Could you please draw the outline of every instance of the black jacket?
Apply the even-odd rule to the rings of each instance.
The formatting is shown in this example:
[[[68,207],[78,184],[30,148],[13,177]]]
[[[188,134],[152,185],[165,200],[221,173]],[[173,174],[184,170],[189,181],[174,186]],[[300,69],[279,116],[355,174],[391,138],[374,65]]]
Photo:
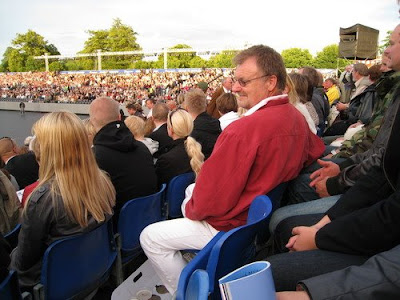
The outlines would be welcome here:
[[[159,147],[158,147],[160,151],[157,151],[153,156],[157,158],[161,153],[161,150],[165,147],[169,145],[173,140],[172,139],[168,134],[167,128],[167,124],[166,123],[162,125],[158,129],[150,134],[149,137],[154,140],[159,142]]]
[[[148,149],[142,142],[136,141],[131,133],[124,123],[120,121],[116,121],[108,124],[101,128],[94,138],[94,151],[97,162],[100,168],[108,173],[116,190],[116,205],[114,215],[119,215],[119,212],[125,202],[137,197],[149,195],[156,192],[157,188],[157,179],[153,163],[153,159]]]
[[[353,187],[349,189],[327,213],[332,222],[326,225],[317,232],[316,241],[318,248],[333,251],[355,254],[373,255],[392,248],[400,243],[400,142],[398,136],[400,129],[400,114],[396,113],[381,166],[372,168],[369,172],[358,180]],[[400,94],[396,93],[396,98],[400,98]]]
[[[201,144],[202,148],[202,152],[206,160],[210,156],[212,152],[217,139],[221,132],[221,128],[220,125],[219,120],[213,118],[205,112],[198,115],[194,121],[194,127],[191,135],[195,140]]]
[[[322,88],[314,88],[311,101],[318,115],[319,119],[319,125],[318,123],[319,128],[325,128],[325,121],[326,121],[329,114],[330,108],[329,101],[327,97]]]
[[[33,152],[29,151],[29,152],[24,154],[18,155],[10,159],[7,163],[5,167],[6,170],[15,177],[20,189],[22,189],[38,180],[39,165],[36,160],[35,156]]]
[[[190,159],[185,149],[185,144],[184,146],[185,139],[178,139],[173,141],[170,145],[164,148],[163,153],[161,153],[156,163],[156,172],[158,179],[159,186],[163,183],[167,183],[174,177],[178,175],[192,171],[190,164]]]

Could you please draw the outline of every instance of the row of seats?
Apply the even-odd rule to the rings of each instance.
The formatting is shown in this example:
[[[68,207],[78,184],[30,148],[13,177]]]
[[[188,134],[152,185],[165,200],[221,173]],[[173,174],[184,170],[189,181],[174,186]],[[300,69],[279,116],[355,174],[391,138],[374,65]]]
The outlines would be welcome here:
[[[34,288],[33,299],[70,299],[89,295],[111,278],[116,285],[121,284],[124,279],[123,273],[123,266],[135,259],[141,252],[139,237],[142,230],[149,224],[167,219],[181,216],[180,207],[184,197],[186,187],[194,181],[194,173],[186,173],[172,179],[167,186],[163,184],[160,190],[155,194],[130,200],[121,209],[118,225],[114,232],[111,220],[103,224],[91,232],[67,237],[57,241],[50,245],[44,254],[40,284]],[[221,232],[214,237],[206,247],[199,252],[183,271],[179,283],[176,299],[203,299],[197,297],[204,293],[204,287],[207,286],[206,295],[211,295],[211,299],[220,299],[218,284],[218,279],[255,258],[255,240],[260,228],[264,228],[275,205],[270,200],[269,196],[260,196],[255,199],[250,207],[247,224],[227,232]],[[279,186],[268,194],[275,204],[281,196],[283,186]],[[6,236],[9,242],[12,235],[15,241],[16,229],[13,233]],[[19,298],[1,297],[1,299],[21,299]],[[189,284],[192,275],[193,285]],[[79,255],[69,255],[72,253],[79,253]]]

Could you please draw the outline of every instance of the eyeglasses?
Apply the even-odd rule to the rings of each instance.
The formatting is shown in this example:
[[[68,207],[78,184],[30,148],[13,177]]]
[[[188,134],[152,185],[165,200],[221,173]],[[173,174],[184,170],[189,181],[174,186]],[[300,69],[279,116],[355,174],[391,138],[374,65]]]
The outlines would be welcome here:
[[[262,76],[246,80],[239,78],[241,79],[237,79],[233,77],[231,78],[232,80],[232,84],[235,84],[237,81],[241,87],[245,87],[249,82],[259,79],[266,77],[268,77],[271,75],[264,75]]]

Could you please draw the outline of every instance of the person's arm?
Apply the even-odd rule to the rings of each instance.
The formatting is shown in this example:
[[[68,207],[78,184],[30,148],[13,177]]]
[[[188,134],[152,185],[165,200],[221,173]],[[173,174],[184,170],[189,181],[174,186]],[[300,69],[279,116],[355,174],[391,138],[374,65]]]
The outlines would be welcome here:
[[[300,282],[306,289],[311,299],[339,299],[344,300],[363,299],[367,300],[378,299],[392,300],[399,299],[400,291],[400,282],[399,278],[400,270],[400,246],[396,246],[391,250],[377,254],[369,259],[361,266],[352,266],[344,269],[303,280]],[[280,299],[290,299],[288,298],[277,298]],[[298,298],[289,298],[293,300]]]
[[[372,255],[390,249],[400,242],[400,193],[395,191],[391,196],[372,205],[355,211],[334,220],[320,229],[316,234],[315,242],[318,248],[326,250],[359,255]]]
[[[22,215],[21,230],[18,239],[18,246],[12,254],[12,267],[15,267],[19,271],[27,270],[36,264],[42,257],[48,245],[45,243],[48,233],[52,217],[53,211],[49,192],[45,194],[43,192],[35,191],[30,200],[27,202],[25,210]]]

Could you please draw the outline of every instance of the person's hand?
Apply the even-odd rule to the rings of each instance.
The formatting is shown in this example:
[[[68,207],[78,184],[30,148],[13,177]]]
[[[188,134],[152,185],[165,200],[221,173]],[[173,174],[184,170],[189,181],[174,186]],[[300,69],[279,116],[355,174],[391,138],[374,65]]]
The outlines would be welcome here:
[[[279,300],[310,300],[310,298],[306,291],[287,291],[285,292],[277,292],[276,295],[276,299]]]
[[[334,154],[329,154],[325,156],[324,159],[330,159],[333,155]]]
[[[320,197],[321,198],[332,196],[328,193],[326,184],[328,177],[326,177],[321,180],[315,183],[315,187],[316,191]]]
[[[326,161],[318,159],[317,161],[318,163],[322,168],[319,169],[314,172],[310,175],[310,179],[312,180],[310,184],[311,187],[314,187],[317,182],[329,177],[332,177],[337,175],[340,173],[340,169],[338,165],[333,162],[329,161]]]
[[[362,125],[364,124],[359,121],[349,126],[349,128],[353,128],[357,127],[361,125]]]
[[[339,111],[343,111],[347,109],[348,108],[348,104],[343,104],[345,103],[338,102],[336,105],[336,109]]]
[[[304,226],[301,226],[293,228],[292,233],[295,236],[291,238],[286,246],[290,251],[303,251],[317,249],[317,247],[315,241],[315,237],[316,233],[318,230],[317,228],[313,226],[309,227]]]

